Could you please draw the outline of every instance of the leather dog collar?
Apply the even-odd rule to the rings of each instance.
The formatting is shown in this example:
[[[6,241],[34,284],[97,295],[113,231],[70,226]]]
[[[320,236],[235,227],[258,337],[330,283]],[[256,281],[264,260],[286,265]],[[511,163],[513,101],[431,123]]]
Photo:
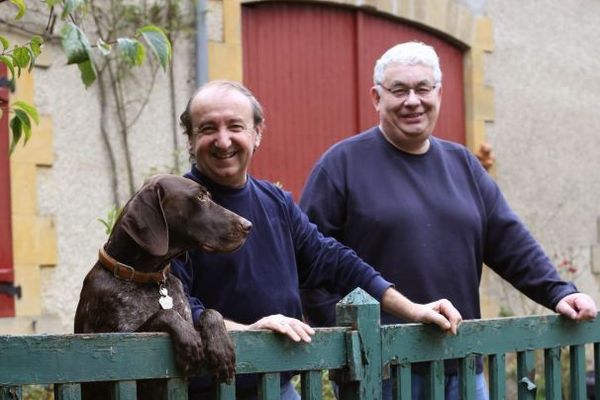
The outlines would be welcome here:
[[[128,265],[119,262],[110,256],[102,246],[99,251],[99,259],[100,263],[104,268],[113,273],[114,276],[127,281],[133,281],[139,283],[145,283],[154,282],[160,284],[165,282],[167,278],[167,274],[171,268],[169,263],[161,272],[149,273],[145,273],[137,271],[132,267]]]

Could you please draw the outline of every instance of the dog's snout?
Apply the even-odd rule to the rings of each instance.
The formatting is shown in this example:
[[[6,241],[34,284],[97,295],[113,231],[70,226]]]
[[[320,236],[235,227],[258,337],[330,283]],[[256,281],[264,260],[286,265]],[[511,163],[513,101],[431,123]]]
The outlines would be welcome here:
[[[246,219],[240,217],[240,225],[241,229],[244,233],[248,233],[251,229],[252,227],[252,223]]]

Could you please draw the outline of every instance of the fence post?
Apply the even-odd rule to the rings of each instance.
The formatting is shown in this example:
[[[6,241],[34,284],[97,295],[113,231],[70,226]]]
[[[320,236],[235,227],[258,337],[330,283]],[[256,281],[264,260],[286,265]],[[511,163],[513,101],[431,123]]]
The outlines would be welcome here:
[[[380,321],[380,308],[379,303],[363,290],[358,287],[336,305],[336,325],[341,326],[350,326],[352,330],[348,331],[346,339],[347,366],[342,372],[338,380],[340,384],[340,398],[352,400],[380,400],[382,396],[381,382],[382,378],[382,355]]]

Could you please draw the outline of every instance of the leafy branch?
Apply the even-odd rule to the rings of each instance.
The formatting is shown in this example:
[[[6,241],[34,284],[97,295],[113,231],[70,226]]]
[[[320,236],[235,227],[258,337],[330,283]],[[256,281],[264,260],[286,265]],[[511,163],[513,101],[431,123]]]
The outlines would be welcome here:
[[[90,11],[90,0],[39,0],[47,6],[48,23],[44,32],[34,35],[24,44],[11,44],[8,38],[0,35],[0,63],[6,65],[8,76],[0,77],[0,87],[5,87],[12,91],[15,90],[16,80],[21,74],[23,69],[32,70],[37,57],[41,54],[44,42],[44,37],[49,36],[57,12],[64,24],[60,32],[60,39],[68,64],[75,64],[79,68],[81,80],[87,89],[98,79],[98,59],[110,57],[114,50],[123,61],[122,65],[131,68],[146,63],[147,48],[165,71],[172,57],[171,44],[162,28],[152,24],[147,24],[136,30],[132,36],[120,36],[111,41],[98,37],[93,47],[87,35],[81,28],[81,23]],[[21,139],[25,145],[31,136],[32,123],[39,124],[39,116],[35,107],[24,102],[15,102],[9,105],[4,102],[0,105],[0,112],[8,112],[12,114],[9,125],[12,136],[10,151],[11,155]],[[26,14],[27,10],[24,0],[9,0],[8,4],[16,7],[15,21],[19,20]],[[0,0],[0,9],[8,6],[4,4],[5,0]]]

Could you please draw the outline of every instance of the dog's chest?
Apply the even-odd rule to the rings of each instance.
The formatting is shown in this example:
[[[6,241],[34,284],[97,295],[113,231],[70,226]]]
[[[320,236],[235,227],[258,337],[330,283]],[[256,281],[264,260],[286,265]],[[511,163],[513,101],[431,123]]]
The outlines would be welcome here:
[[[133,282],[121,282],[122,289],[113,293],[114,298],[114,302],[118,305],[115,309],[116,320],[119,331],[134,331],[154,314],[159,311],[165,308],[161,303],[161,299],[164,306],[165,298],[165,290],[168,297],[172,298],[172,310],[180,314],[186,321],[191,321],[191,313],[189,305],[179,282],[174,279],[169,279],[162,287],[163,291],[161,295],[161,287],[157,284],[137,284]]]

